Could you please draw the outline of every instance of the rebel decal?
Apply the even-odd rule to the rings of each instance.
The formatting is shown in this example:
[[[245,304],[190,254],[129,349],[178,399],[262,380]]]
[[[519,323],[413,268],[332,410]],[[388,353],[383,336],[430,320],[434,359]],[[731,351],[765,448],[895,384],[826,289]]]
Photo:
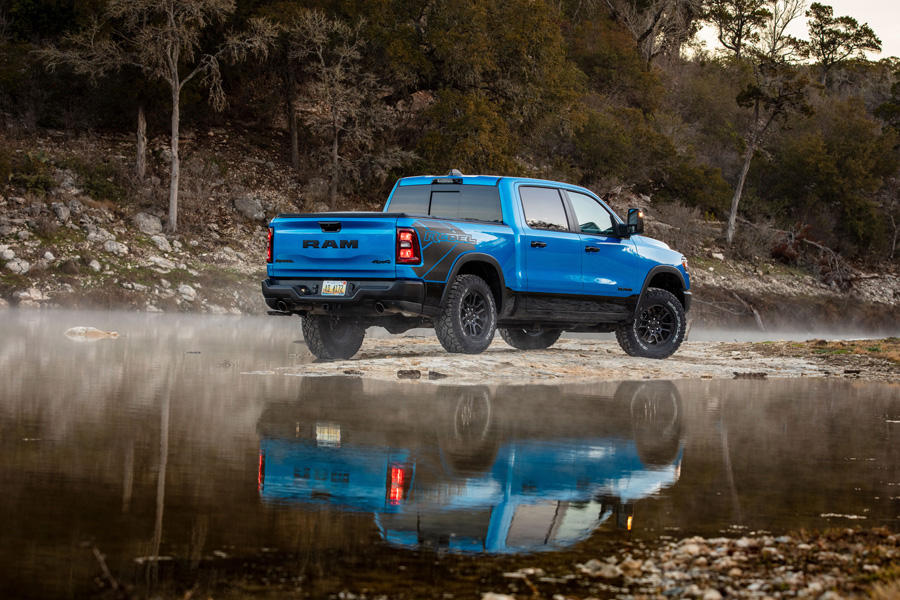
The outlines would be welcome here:
[[[473,251],[477,242],[475,237],[447,222],[429,221],[416,221],[413,225],[421,242],[421,246],[423,261],[422,266],[412,268],[417,276],[427,281],[446,281],[456,260],[461,254]]]
[[[477,240],[473,236],[466,234],[461,234],[443,233],[429,230],[427,231],[422,243],[424,244],[446,242],[446,241],[467,243],[471,244],[475,244]]]

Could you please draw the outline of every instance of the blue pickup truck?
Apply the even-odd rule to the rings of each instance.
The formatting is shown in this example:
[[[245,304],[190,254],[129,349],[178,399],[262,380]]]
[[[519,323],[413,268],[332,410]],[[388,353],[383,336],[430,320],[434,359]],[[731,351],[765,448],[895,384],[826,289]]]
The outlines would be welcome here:
[[[270,315],[302,315],[304,337],[312,353],[323,359],[349,359],[360,349],[367,327],[380,326],[395,334],[417,327],[433,327],[442,346],[449,352],[476,354],[488,349],[498,328],[504,341],[518,349],[544,349],[555,343],[563,332],[615,332],[621,346],[628,355],[662,359],[674,353],[684,339],[691,294],[686,259],[662,242],[643,236],[643,214],[631,208],[624,223],[603,201],[587,189],[564,183],[514,177],[464,176],[454,169],[448,176],[417,176],[398,180],[382,212],[341,212],[279,215],[269,224],[267,278],[261,284]]]

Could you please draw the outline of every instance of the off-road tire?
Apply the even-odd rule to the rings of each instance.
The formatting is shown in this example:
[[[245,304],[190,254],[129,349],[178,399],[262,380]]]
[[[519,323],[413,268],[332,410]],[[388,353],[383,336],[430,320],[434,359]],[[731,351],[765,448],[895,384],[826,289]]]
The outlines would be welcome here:
[[[523,329],[504,328],[499,330],[501,336],[506,343],[514,348],[521,350],[532,350],[545,349],[550,347],[558,340],[562,333],[562,329],[551,329],[534,331]]]
[[[635,320],[616,329],[616,337],[623,350],[630,356],[655,359],[667,358],[677,351],[684,339],[686,328],[686,319],[682,305],[672,293],[662,289],[650,288],[642,296]]]
[[[493,340],[497,321],[495,300],[487,283],[476,275],[467,274],[459,276],[453,282],[448,299],[434,325],[437,338],[446,351],[454,353],[479,354],[488,348]]]
[[[365,329],[337,318],[323,315],[305,315],[303,319],[302,328],[304,339],[311,352],[318,358],[324,360],[349,359],[357,353],[361,346],[365,336]]]

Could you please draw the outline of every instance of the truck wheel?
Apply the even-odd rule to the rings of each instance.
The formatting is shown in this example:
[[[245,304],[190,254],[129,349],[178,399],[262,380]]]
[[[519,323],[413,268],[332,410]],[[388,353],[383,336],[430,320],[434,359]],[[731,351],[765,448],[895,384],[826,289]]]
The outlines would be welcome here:
[[[356,325],[343,322],[338,318],[321,315],[308,315],[303,317],[302,329],[305,341],[310,350],[317,358],[326,360],[341,359],[349,359],[357,353],[361,346],[365,336],[365,329]]]
[[[504,341],[514,348],[521,350],[526,350],[545,349],[550,347],[558,340],[562,333],[562,329],[534,330],[505,328],[500,330],[500,334]]]
[[[496,305],[492,294],[486,282],[476,275],[461,275],[453,282],[448,300],[434,324],[437,337],[441,344],[448,352],[455,353],[478,354],[487,349],[492,342],[496,326]]]
[[[616,329],[617,340],[626,354],[643,358],[662,359],[669,357],[680,347],[685,335],[685,315],[682,305],[672,293],[662,289],[649,288],[641,298],[637,318],[632,322]]]

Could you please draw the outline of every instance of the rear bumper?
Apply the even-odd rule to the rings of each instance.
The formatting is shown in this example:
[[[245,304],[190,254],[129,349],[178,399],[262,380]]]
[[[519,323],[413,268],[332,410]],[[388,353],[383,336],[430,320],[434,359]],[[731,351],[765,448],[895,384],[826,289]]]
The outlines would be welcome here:
[[[311,314],[323,314],[358,317],[400,314],[407,316],[435,316],[436,308],[424,305],[425,287],[423,282],[411,280],[347,280],[347,293],[343,296],[320,295],[323,279],[266,279],[261,282],[262,292],[268,307],[273,310]]]

